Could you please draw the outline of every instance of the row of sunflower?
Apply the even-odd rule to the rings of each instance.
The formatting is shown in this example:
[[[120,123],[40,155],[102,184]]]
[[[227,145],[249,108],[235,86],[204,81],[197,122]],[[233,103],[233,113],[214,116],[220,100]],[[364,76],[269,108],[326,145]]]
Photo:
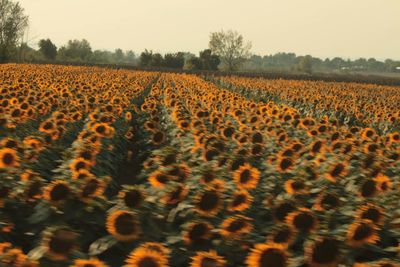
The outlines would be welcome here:
[[[356,124],[371,127],[372,125],[383,132],[399,130],[400,124],[400,112],[397,105],[400,101],[400,94],[398,88],[393,86],[383,86],[371,84],[343,83],[315,81],[277,80],[268,80],[260,78],[246,78],[233,76],[216,79],[217,82],[229,87],[233,87],[243,89],[247,94],[251,94],[257,97],[270,100],[286,102],[302,110],[302,114],[309,114],[313,116],[321,116],[326,115],[334,117],[340,121],[347,124]]]
[[[7,91],[24,90],[26,78],[34,87],[41,82],[56,88],[67,82],[67,91],[52,89],[58,92],[52,105],[43,115],[17,122],[10,116],[10,108],[5,108],[7,133],[18,133],[18,138],[33,138],[23,130],[37,126],[34,137],[44,141],[43,150],[32,156],[31,172],[25,171],[30,156],[22,160],[20,150],[11,155],[13,164],[5,163],[1,168],[3,181],[15,179],[12,173],[25,170],[20,180],[41,176],[46,189],[43,201],[40,184],[29,192],[37,197],[28,208],[17,198],[19,185],[6,186],[6,190],[1,190],[4,207],[0,210],[6,232],[0,261],[11,262],[7,252],[19,246],[25,253],[29,251],[27,259],[38,260],[42,266],[399,266],[400,215],[399,132],[384,133],[378,128],[362,126],[371,122],[364,119],[362,124],[344,124],[331,113],[331,106],[319,106],[319,111],[309,112],[316,103],[312,98],[299,104],[297,99],[286,98],[285,101],[253,95],[262,91],[253,91],[249,80],[247,88],[239,84],[229,84],[229,90],[192,75],[101,70],[95,68],[41,66],[42,71],[49,68],[57,75],[40,73],[28,66],[5,65],[9,75]],[[64,124],[65,131],[49,126],[49,122],[58,126],[59,112],[71,109],[82,116],[76,122]],[[352,94],[358,101],[370,102],[376,96],[374,90]],[[43,168],[49,163],[49,151],[60,155],[50,171]],[[279,96],[289,94],[284,83],[273,88]],[[132,104],[137,97],[144,98],[139,108]],[[2,153],[2,162],[10,162],[8,153]],[[126,175],[128,169],[128,178],[120,181],[120,172]],[[331,83],[326,92],[327,97],[332,94]],[[330,98],[318,98],[318,102],[332,101]],[[26,212],[25,217],[16,216],[17,211]],[[71,102],[81,94],[84,100]],[[243,78],[230,77],[229,83]],[[338,94],[346,104],[347,96]],[[39,241],[29,246],[29,240]],[[40,76],[38,83],[31,80]],[[12,143],[9,138],[2,143]]]

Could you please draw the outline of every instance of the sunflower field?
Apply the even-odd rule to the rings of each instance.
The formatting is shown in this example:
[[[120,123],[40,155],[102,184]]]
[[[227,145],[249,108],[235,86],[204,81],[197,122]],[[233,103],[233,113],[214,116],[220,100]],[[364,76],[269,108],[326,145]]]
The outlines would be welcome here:
[[[280,80],[269,80],[257,78],[206,76],[84,67],[6,64],[0,67],[0,266],[98,267],[113,266],[152,267],[286,267],[333,267],[337,266],[374,267],[400,267],[400,88],[367,84]]]

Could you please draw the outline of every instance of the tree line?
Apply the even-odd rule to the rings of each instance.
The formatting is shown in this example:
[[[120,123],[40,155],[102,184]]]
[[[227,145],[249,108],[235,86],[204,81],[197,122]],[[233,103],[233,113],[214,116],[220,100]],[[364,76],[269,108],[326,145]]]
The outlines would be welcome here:
[[[124,51],[118,48],[113,51],[101,50],[93,50],[90,44],[86,39],[78,40],[69,40],[65,45],[58,47],[49,39],[43,39],[38,42],[38,49],[31,48],[23,38],[29,20],[20,4],[11,0],[0,0],[0,62],[42,62],[106,64],[127,64],[144,68],[166,68],[192,70],[203,70],[252,71],[261,72],[266,71],[299,72],[303,73],[339,71],[400,72],[400,62],[389,59],[382,61],[371,58],[367,59],[363,58],[352,60],[346,60],[339,57],[322,59],[308,55],[304,56],[299,56],[293,53],[279,53],[264,56],[251,54],[251,42],[245,41],[242,35],[232,30],[211,32],[208,47],[196,55],[189,52],[181,52],[161,54],[147,49],[139,54],[135,54],[132,50]]]

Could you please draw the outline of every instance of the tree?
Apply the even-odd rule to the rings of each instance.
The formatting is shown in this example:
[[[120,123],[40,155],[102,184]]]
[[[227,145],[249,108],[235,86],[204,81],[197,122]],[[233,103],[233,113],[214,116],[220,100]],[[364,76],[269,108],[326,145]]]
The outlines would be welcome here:
[[[8,61],[16,50],[19,41],[22,37],[25,30],[28,25],[28,16],[24,15],[24,9],[20,6],[18,2],[14,3],[10,0],[0,0],[0,62]]]
[[[96,50],[91,54],[90,61],[90,62],[95,63],[111,63],[113,58],[113,56],[112,52],[103,50]]]
[[[90,59],[92,55],[92,50],[89,42],[85,39],[80,40],[69,40],[67,45],[60,48],[58,52],[58,55],[61,61],[62,60],[76,62],[88,62]]]
[[[309,74],[313,73],[312,72],[312,57],[310,55],[306,55],[308,56],[299,57],[298,69],[301,71],[305,72]]]
[[[206,70],[218,70],[218,67],[221,61],[218,55],[212,54],[212,53],[211,49],[205,49],[199,53],[199,57],[202,64],[202,68]]]
[[[115,50],[114,53],[114,61],[117,63],[121,63],[123,61],[125,56],[123,51],[121,51],[123,50],[119,48]]]
[[[126,62],[129,63],[135,63],[136,59],[136,55],[135,54],[132,50],[128,50],[127,52],[126,50],[125,56],[126,54],[125,58],[126,56]]]
[[[140,58],[140,63],[139,63],[141,67],[149,67],[151,63],[153,55],[153,52],[150,50],[149,52],[146,48],[145,51],[141,53]]]
[[[217,32],[213,32],[210,36],[209,47],[213,54],[215,54],[219,56],[226,67],[230,71],[237,70],[244,61],[250,56],[251,42],[245,43],[242,35],[239,34],[235,31],[230,30],[226,32],[222,30],[223,31]]]
[[[164,55],[163,64],[164,67],[171,68],[182,69],[184,65],[185,61],[183,52],[179,52],[177,53],[173,53],[175,54],[168,53]]]
[[[150,62],[150,66],[153,67],[161,67],[163,64],[163,58],[161,54],[160,53],[157,53],[153,54]]]
[[[39,50],[44,57],[49,60],[55,60],[55,59],[57,55],[57,48],[55,44],[54,45],[50,39],[43,39],[39,41]]]

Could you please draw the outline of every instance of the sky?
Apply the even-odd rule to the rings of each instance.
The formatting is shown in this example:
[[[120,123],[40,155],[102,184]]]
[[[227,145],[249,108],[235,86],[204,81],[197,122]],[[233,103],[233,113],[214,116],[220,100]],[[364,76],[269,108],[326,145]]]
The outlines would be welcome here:
[[[299,55],[310,55],[322,58],[338,56],[344,58],[356,59],[362,57],[383,60],[387,58],[400,60],[400,0],[226,0],[90,0],[18,0],[29,16],[30,24],[27,40],[30,45],[36,45],[41,38],[50,38],[57,46],[61,46],[71,39],[88,39],[93,49],[103,49],[112,50],[119,48],[139,53],[146,48],[161,53],[184,51],[196,53],[208,47],[210,32],[232,29],[243,35],[244,39],[252,42],[252,53],[260,55],[273,54],[279,52],[293,52]]]

